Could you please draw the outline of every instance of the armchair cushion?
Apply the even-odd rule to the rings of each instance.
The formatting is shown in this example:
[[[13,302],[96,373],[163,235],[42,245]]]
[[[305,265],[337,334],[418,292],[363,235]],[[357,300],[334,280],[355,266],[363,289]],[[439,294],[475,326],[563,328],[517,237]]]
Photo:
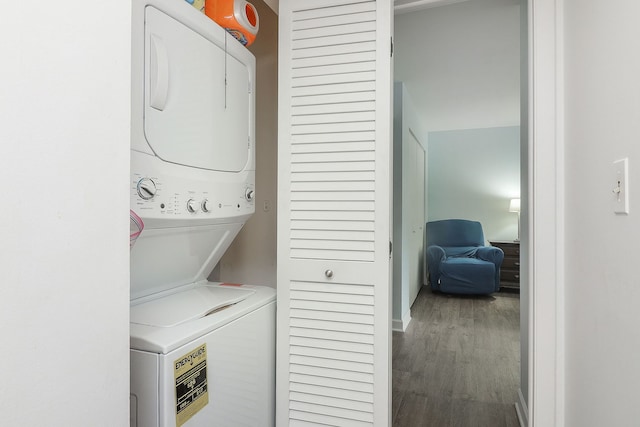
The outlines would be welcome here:
[[[493,263],[484,261],[476,258],[449,258],[440,265],[441,272],[440,287],[443,291],[452,293],[473,294],[487,294],[495,292],[495,266]]]

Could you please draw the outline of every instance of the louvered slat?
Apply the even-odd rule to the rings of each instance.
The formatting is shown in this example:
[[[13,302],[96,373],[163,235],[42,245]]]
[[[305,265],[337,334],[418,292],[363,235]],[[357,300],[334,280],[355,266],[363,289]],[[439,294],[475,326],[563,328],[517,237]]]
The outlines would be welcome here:
[[[292,200],[320,201],[329,200],[329,201],[344,200],[350,201],[357,200],[363,200],[372,201],[374,196],[373,192],[369,191],[362,191],[358,192],[354,191],[331,192],[309,191],[299,191],[292,195]]]
[[[369,306],[354,305],[347,302],[341,303],[333,302],[331,303],[319,301],[297,300],[293,299],[291,301],[291,307],[294,308],[331,312],[354,313],[373,315],[373,308]]]
[[[302,114],[292,117],[292,124],[297,125],[330,124],[356,122],[371,122],[375,120],[375,111],[357,111],[353,112],[339,111],[332,111],[330,112],[326,112],[314,114]]]
[[[361,3],[359,7],[350,4],[350,13],[344,13],[340,15],[335,15],[335,13],[340,13],[340,8],[332,8],[333,16],[323,17],[317,11],[314,18],[306,19],[300,18],[304,16],[305,12],[300,13],[297,20],[294,21],[292,27],[295,30],[304,30],[314,28],[323,28],[338,25],[344,25],[355,24],[361,22],[375,22],[375,12],[371,11],[370,5],[366,3]]]
[[[373,242],[373,233],[366,231],[352,231],[340,230],[336,231],[318,230],[308,230],[304,229],[296,230],[295,229],[291,231],[291,239],[300,241],[305,240],[300,237],[304,237],[308,240],[326,240],[331,241],[352,240],[358,242]]]
[[[341,182],[337,181],[333,182],[329,181],[321,182],[308,181],[310,182],[301,181],[299,182],[291,183],[291,191],[299,191],[303,192],[310,191],[330,191],[334,192],[349,191],[373,191],[375,186],[374,182],[368,181],[357,181]]]
[[[372,401],[371,390],[372,390],[373,376],[369,373],[363,373],[351,371],[340,371],[333,369],[306,366],[302,367],[303,373],[301,372],[300,366],[295,365],[291,367],[291,379],[293,382],[292,391],[298,391],[313,394],[345,397],[348,393],[351,400],[355,400],[367,402]],[[357,383],[361,385],[358,390],[339,388],[342,384],[350,386]],[[327,387],[323,384],[327,381],[331,381],[332,387]],[[345,382],[340,384],[339,380]]]
[[[302,21],[311,21],[313,26],[313,22],[321,22],[325,26],[330,25],[331,21],[323,23],[322,18],[331,17],[338,17],[347,15],[357,15],[352,18],[356,23],[358,14],[375,11],[375,2],[369,1],[321,0],[315,0],[305,1],[297,0],[293,7],[293,12],[292,21],[294,30],[296,24]]]
[[[339,396],[346,399],[365,401],[371,401],[370,394],[373,389],[373,379],[370,373],[365,374],[366,381],[355,381],[351,378],[341,378],[317,376],[313,376],[296,373],[291,373],[291,379],[293,386],[291,387],[292,391],[299,391],[311,394],[325,394],[331,396]],[[344,375],[348,375],[351,373],[347,371],[332,370]]]
[[[352,64],[362,62],[371,61],[375,61],[377,52],[368,50],[367,51],[357,52],[347,55],[339,54],[341,55],[331,54],[326,56],[318,57],[298,58],[295,63],[295,66],[291,68],[294,70],[311,67],[318,67],[316,71],[320,72],[324,70],[324,67],[328,67],[334,65]]]
[[[371,61],[358,61],[345,64],[332,64],[321,66],[301,67],[292,70],[292,78],[298,78],[316,76],[321,76],[339,73],[357,73],[375,70],[375,62]]]
[[[290,288],[293,291],[306,291],[330,293],[337,293],[359,295],[373,295],[373,287],[366,285],[342,283],[337,282],[329,283],[302,282],[298,281],[295,281],[291,283]]]
[[[310,329],[325,330],[337,332],[348,332],[360,334],[373,334],[374,332],[371,325],[366,325],[353,322],[345,322],[327,321],[315,319],[312,320],[303,318],[292,317],[290,323],[291,327],[296,327],[302,329]]]
[[[337,182],[360,181],[374,182],[375,176],[374,171],[341,171],[339,172],[302,172],[292,173],[292,182]]]
[[[373,325],[373,316],[351,313],[323,312],[314,312],[310,310],[292,308],[290,311],[290,317],[293,319],[303,319],[311,321],[316,321],[339,322],[345,324],[354,324]],[[321,327],[317,330],[330,332],[336,330],[335,327],[329,328],[323,328]],[[356,331],[356,334],[369,333],[365,331]],[[307,329],[312,330],[317,329],[310,325]],[[296,326],[294,322],[291,322],[291,327]],[[361,335],[355,335],[354,333],[353,337],[358,337]],[[305,333],[311,334],[310,330]]]
[[[342,231],[346,229],[350,229],[354,231],[366,231],[370,232],[374,231],[373,226],[370,222],[359,222],[337,221],[306,221],[301,220],[297,221],[292,221],[291,231],[302,230],[327,230],[331,232],[336,231]]]
[[[302,56],[300,51],[295,54],[299,58],[306,58],[320,55],[314,55],[312,48],[347,46],[355,46],[348,52],[363,52],[370,51],[370,48],[359,48],[355,45],[359,43],[369,43],[375,30],[375,22],[364,22],[359,24],[340,26],[333,26],[325,28],[300,31],[297,34],[298,38],[292,41],[293,50],[308,50]],[[337,51],[330,54],[340,53],[344,53],[344,51]]]
[[[315,366],[345,371],[349,371],[365,373],[373,373],[373,365],[371,364],[342,360],[331,358],[326,358],[307,356],[304,355],[290,354],[290,361],[291,365],[310,366],[315,367]],[[339,382],[335,379],[327,382],[332,385],[335,385]],[[357,383],[349,383],[344,386],[355,387]]]
[[[338,332],[334,330],[311,329],[307,328],[297,328],[292,326],[290,330],[291,332],[291,336],[301,336],[340,341],[366,343],[373,343],[372,336],[368,336],[366,333],[358,332],[354,333],[346,332]],[[338,317],[342,314],[348,315],[352,320],[357,313],[358,312],[350,313],[335,311],[336,317]],[[357,320],[362,321],[366,321],[370,313],[363,313]],[[336,307],[338,310],[342,307]],[[311,304],[307,304],[305,305],[312,306]],[[312,310],[305,310],[308,312]]]
[[[292,290],[290,298],[295,299],[313,301],[336,302],[338,303],[343,302],[347,297],[350,304],[357,304],[370,306],[373,302],[373,296],[369,295],[362,295],[341,293],[319,292],[315,290]]]
[[[304,161],[304,155],[307,154],[315,155],[327,153],[332,154],[338,153],[347,155],[356,153],[369,161],[373,155],[371,154],[372,146],[371,141],[344,141],[342,142],[334,142],[318,144],[296,144],[291,146],[292,157],[297,157],[301,155],[301,160]]]
[[[291,220],[331,221],[341,221],[364,222],[373,222],[375,219],[375,212],[349,211],[301,211],[299,210],[291,213]]]
[[[353,142],[366,142],[373,143],[375,136],[375,132],[371,131],[363,131],[346,133],[332,132],[330,131],[318,134],[313,134],[291,135],[291,142],[292,146],[300,144],[313,144],[330,143]]]
[[[372,345],[367,344],[330,340],[332,341],[303,337],[297,337],[293,336],[291,340],[291,345],[298,348],[302,349],[306,348],[313,352],[317,349],[321,349],[329,351],[336,351],[348,352],[356,357],[358,353],[371,355],[373,351]],[[320,354],[314,353],[317,357]],[[304,352],[296,354],[305,354]]]
[[[308,394],[295,392],[291,392],[292,399],[296,401],[310,403],[317,402],[325,405],[326,406],[332,406],[338,408],[351,409],[363,412],[371,412],[372,410],[371,403],[361,402],[354,400],[350,400],[323,395]]]
[[[293,427],[322,426],[345,427],[364,427],[371,426],[371,423],[358,421],[350,419],[345,419],[311,412],[307,413],[300,411],[291,411],[290,415],[291,419],[289,426]]]

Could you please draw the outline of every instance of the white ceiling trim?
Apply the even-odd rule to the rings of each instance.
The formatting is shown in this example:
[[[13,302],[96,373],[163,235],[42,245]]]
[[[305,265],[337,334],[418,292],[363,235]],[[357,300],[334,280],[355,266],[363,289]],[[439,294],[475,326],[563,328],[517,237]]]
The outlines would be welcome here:
[[[469,0],[412,0],[399,4],[395,4],[394,8],[394,12],[396,15],[401,14],[413,12],[429,8],[447,5],[460,2],[469,1]]]

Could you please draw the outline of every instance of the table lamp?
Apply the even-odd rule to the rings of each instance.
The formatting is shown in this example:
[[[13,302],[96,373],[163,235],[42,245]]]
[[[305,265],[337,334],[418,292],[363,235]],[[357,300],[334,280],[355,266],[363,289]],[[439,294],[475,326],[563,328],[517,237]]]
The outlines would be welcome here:
[[[518,230],[517,239],[514,241],[520,241],[520,198],[510,199],[509,212],[513,212],[517,213],[518,217]]]

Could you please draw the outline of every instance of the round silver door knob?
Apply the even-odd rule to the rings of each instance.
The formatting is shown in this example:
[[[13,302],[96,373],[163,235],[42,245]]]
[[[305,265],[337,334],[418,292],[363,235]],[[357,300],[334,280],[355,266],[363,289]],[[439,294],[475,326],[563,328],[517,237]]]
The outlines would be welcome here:
[[[333,271],[328,269],[328,270],[325,271],[325,276],[328,278],[332,278],[333,276]]]

